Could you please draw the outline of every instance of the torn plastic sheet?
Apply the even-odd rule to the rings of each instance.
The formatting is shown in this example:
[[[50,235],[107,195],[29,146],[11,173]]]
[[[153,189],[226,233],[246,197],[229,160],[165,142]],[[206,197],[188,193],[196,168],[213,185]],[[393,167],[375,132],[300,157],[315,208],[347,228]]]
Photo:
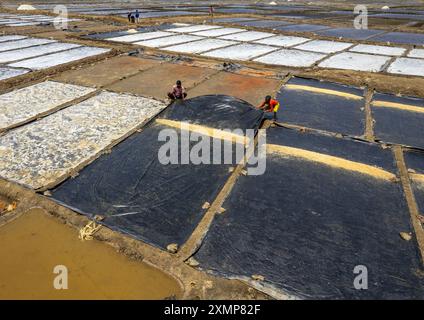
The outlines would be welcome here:
[[[98,214],[106,218],[101,222],[113,229],[129,234],[136,238],[164,249],[172,242],[182,246],[201,219],[206,210],[201,207],[206,202],[212,203],[215,197],[230,175],[229,170],[230,164],[175,164],[163,165],[158,159],[158,151],[165,142],[158,141],[158,134],[165,129],[174,129],[180,139],[181,130],[153,121],[140,132],[133,135],[115,147],[110,154],[104,155],[81,171],[77,177],[66,181],[52,192],[53,198],[62,204],[91,217]],[[227,96],[202,96],[171,105],[160,114],[159,119],[173,120],[177,123],[182,122],[218,129],[257,129],[262,118],[262,112],[255,109],[246,102]]]
[[[375,121],[374,126],[374,132],[376,139],[391,143],[395,143],[418,148],[424,148],[424,99],[409,97],[398,97],[393,95],[376,93],[371,103],[372,114]]]
[[[418,274],[421,266],[416,240],[406,241],[399,236],[399,232],[413,232],[408,210],[400,184],[368,175],[338,168],[336,162],[333,166],[301,157],[272,153],[267,155],[267,170],[263,176],[240,176],[230,195],[224,203],[225,213],[216,216],[200,248],[194,256],[202,269],[231,278],[251,280],[253,275],[263,276],[260,286],[275,292],[293,297],[311,299],[424,299],[424,285]],[[267,135],[267,143],[279,146],[293,146],[298,149],[332,155],[353,161],[365,160],[364,164],[379,167],[394,173],[396,169],[391,152],[376,145],[349,140],[303,133],[281,128],[270,128]],[[354,282],[363,265],[367,268],[368,290],[355,290]]]
[[[363,90],[354,87],[350,87],[342,85],[310,79],[297,78],[293,78],[284,86],[283,86],[277,95],[277,99],[280,103],[280,108],[277,114],[278,122],[293,124],[305,127],[355,136],[360,136],[364,133],[365,127],[365,112],[360,109],[364,107],[365,102],[363,98]]]

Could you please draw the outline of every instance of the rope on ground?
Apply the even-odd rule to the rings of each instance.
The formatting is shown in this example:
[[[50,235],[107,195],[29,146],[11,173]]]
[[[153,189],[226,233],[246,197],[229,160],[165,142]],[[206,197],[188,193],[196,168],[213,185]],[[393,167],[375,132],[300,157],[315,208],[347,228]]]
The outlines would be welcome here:
[[[79,230],[79,239],[84,241],[85,240],[91,240],[93,239],[93,235],[101,228],[101,225],[99,225],[94,221],[90,221],[89,223]]]
[[[1,214],[13,211],[14,210],[17,208],[17,202],[14,201],[10,203],[4,202],[0,200],[0,214]]]

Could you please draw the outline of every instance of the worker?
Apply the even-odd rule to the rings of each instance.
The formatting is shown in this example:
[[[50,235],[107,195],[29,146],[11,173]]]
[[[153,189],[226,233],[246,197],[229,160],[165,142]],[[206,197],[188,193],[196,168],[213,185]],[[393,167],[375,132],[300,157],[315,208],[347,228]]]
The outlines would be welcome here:
[[[173,86],[172,91],[168,93],[168,97],[172,100],[176,100],[178,99],[182,100],[186,98],[187,96],[186,90],[185,89],[182,85],[182,82],[179,80],[177,80],[175,85]]]
[[[136,23],[140,23],[139,22],[140,15],[138,9],[136,9],[135,14]]]
[[[265,101],[259,106],[258,105],[258,109],[263,110],[263,111],[268,113],[273,112],[273,118],[275,122],[277,119],[277,114],[279,107],[280,106],[278,101],[272,98],[272,97],[268,95],[265,97]]]
[[[132,14],[131,12],[128,12],[127,16],[128,18],[128,22],[131,22],[131,18]]]

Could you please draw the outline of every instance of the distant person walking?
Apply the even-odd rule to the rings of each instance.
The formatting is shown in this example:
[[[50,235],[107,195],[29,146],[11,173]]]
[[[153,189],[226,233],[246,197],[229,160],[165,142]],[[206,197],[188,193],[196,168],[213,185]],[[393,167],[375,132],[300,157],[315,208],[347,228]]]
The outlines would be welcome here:
[[[168,98],[170,98],[172,100],[183,100],[187,97],[187,93],[185,89],[182,85],[182,82],[179,80],[177,80],[175,85],[173,86],[172,91],[168,93]]]
[[[209,8],[209,14],[211,18],[212,20],[214,16],[214,7],[211,5]]]
[[[128,12],[127,16],[128,18],[128,22],[131,22],[131,18],[132,14],[131,12]]]
[[[140,15],[139,11],[138,10],[137,8],[135,14],[136,23],[139,23]]]
[[[276,121],[277,119],[277,113],[279,109],[280,105],[278,101],[274,99],[272,99],[272,97],[268,95],[269,96],[266,96],[264,101],[260,106],[259,104],[258,109],[262,110],[267,113],[269,113],[273,112],[273,120]]]

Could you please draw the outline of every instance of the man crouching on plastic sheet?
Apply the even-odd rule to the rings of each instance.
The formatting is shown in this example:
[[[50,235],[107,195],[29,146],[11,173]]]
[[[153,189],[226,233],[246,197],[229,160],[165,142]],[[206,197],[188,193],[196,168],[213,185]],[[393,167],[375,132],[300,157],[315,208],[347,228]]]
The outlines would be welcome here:
[[[258,109],[262,110],[267,113],[269,113],[273,112],[273,120],[276,121],[277,119],[277,113],[279,109],[280,105],[278,101],[274,99],[272,99],[272,97],[268,95],[269,96],[266,96],[264,101],[260,106],[259,104]]]

